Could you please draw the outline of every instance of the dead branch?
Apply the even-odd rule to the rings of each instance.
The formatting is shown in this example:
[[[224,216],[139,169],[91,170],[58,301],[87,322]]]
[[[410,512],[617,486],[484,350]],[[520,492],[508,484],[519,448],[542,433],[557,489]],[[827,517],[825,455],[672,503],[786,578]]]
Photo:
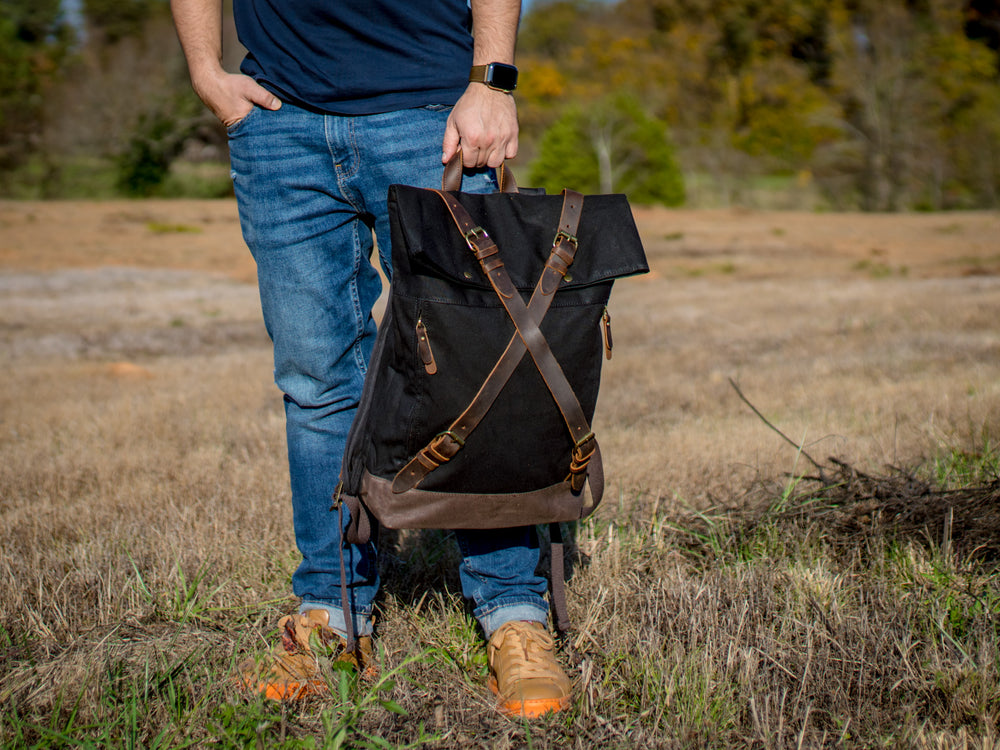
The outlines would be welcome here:
[[[739,397],[757,416],[761,421],[791,445],[813,465],[819,471],[819,480],[824,484],[828,483],[826,473],[823,466],[813,459],[805,450],[803,446],[792,440],[766,418],[747,398],[733,379],[729,377],[728,381]]]

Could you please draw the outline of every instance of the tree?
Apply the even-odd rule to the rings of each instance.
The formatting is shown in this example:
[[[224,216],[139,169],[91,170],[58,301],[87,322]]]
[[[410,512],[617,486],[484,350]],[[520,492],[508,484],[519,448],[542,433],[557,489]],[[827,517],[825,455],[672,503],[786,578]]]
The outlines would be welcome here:
[[[113,45],[125,39],[141,36],[148,21],[155,16],[163,16],[168,10],[167,3],[162,0],[83,0],[83,13],[87,21],[88,30],[91,34],[100,38],[100,44]]]
[[[185,141],[195,130],[213,133],[221,144],[225,142],[220,126],[191,90],[184,59],[165,3],[158,0],[126,4],[121,18],[114,17],[114,4],[91,1],[86,6],[88,29],[87,41],[63,74],[64,84],[47,98],[47,126],[43,136],[47,179],[40,187],[41,194],[58,195],[67,171],[66,166],[82,159],[99,162],[116,171],[112,184],[126,195],[146,195],[156,190],[185,146]]]
[[[964,36],[962,8],[947,0],[929,0],[911,9],[905,0],[855,1],[852,12],[837,2],[833,88],[844,113],[840,169],[853,175],[863,208],[870,210],[897,210],[913,206],[932,208],[985,205],[995,200],[996,178],[984,175],[974,153],[968,153],[972,143],[987,144],[997,129],[1000,113],[983,103],[997,101],[996,54],[982,43]],[[987,157],[994,149],[986,148]]]
[[[675,159],[666,126],[663,122],[646,114],[633,98],[621,95],[608,98],[587,109],[573,108],[561,117],[544,133],[530,179],[550,192],[557,192],[566,187],[592,193],[624,192],[636,203],[676,206],[682,204],[685,196],[682,176]]]
[[[6,0],[0,7],[0,85],[0,170],[10,169],[18,165],[34,148],[36,136],[42,129],[43,104],[46,93],[58,78],[59,68],[73,41],[72,29],[66,25],[62,17],[58,0]]]

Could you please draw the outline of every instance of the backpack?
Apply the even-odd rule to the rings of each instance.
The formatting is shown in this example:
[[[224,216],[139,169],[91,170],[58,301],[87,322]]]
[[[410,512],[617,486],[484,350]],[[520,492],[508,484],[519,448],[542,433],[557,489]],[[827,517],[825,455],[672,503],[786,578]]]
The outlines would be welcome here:
[[[334,507],[351,512],[346,541],[363,544],[371,535],[369,513],[388,529],[485,529],[550,523],[552,547],[552,596],[558,630],[567,630],[559,522],[580,520],[593,512],[602,499],[604,480],[600,449],[590,426],[596,405],[603,357],[611,358],[612,340],[607,305],[614,279],[648,271],[645,254],[625,195],[583,195],[566,189],[560,196],[518,189],[508,169],[500,169],[501,192],[485,195],[460,193],[460,160],[448,166],[441,191],[393,184],[388,193],[393,271],[386,310],[380,324],[356,417],[349,433]],[[344,589],[345,618],[351,623]]]

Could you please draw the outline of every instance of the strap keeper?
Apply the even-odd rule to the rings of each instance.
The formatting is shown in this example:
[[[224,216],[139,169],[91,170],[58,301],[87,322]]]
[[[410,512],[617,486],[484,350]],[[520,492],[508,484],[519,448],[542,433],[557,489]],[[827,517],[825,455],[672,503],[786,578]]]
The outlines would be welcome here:
[[[561,243],[560,243],[553,246],[551,255],[559,259],[568,267],[573,263],[575,256],[575,251],[572,253],[563,248]]]
[[[566,478],[574,491],[578,492],[582,489],[589,463],[596,451],[597,443],[594,433],[590,432],[577,442],[573,449],[569,472]]]
[[[418,453],[415,458],[428,472],[432,471],[440,466],[442,462],[446,461],[448,459],[436,460],[430,453],[434,453],[435,456],[439,455],[432,448],[428,447]]]
[[[431,442],[425,451],[425,454],[431,454],[434,459],[441,463],[447,462],[452,458],[464,447],[465,441],[451,429],[438,434]]]

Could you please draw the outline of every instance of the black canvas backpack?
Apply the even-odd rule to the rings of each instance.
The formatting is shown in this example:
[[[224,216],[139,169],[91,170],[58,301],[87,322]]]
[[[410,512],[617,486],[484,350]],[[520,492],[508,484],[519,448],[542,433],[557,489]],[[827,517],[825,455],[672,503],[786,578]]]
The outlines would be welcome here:
[[[440,191],[394,184],[389,190],[393,272],[387,307],[378,332],[357,416],[349,434],[335,506],[346,505],[352,515],[347,541],[360,544],[370,536],[369,512],[387,529],[487,529],[551,523],[553,602],[559,629],[568,627],[562,588],[562,554],[557,522],[580,520],[594,511],[603,495],[603,471],[598,443],[590,427],[598,395],[602,358],[611,356],[612,342],[607,305],[614,279],[649,270],[628,202],[624,195],[583,195],[568,190],[558,196],[518,190],[508,170],[501,170],[501,192],[486,195],[459,193],[460,162],[452,162]]]

